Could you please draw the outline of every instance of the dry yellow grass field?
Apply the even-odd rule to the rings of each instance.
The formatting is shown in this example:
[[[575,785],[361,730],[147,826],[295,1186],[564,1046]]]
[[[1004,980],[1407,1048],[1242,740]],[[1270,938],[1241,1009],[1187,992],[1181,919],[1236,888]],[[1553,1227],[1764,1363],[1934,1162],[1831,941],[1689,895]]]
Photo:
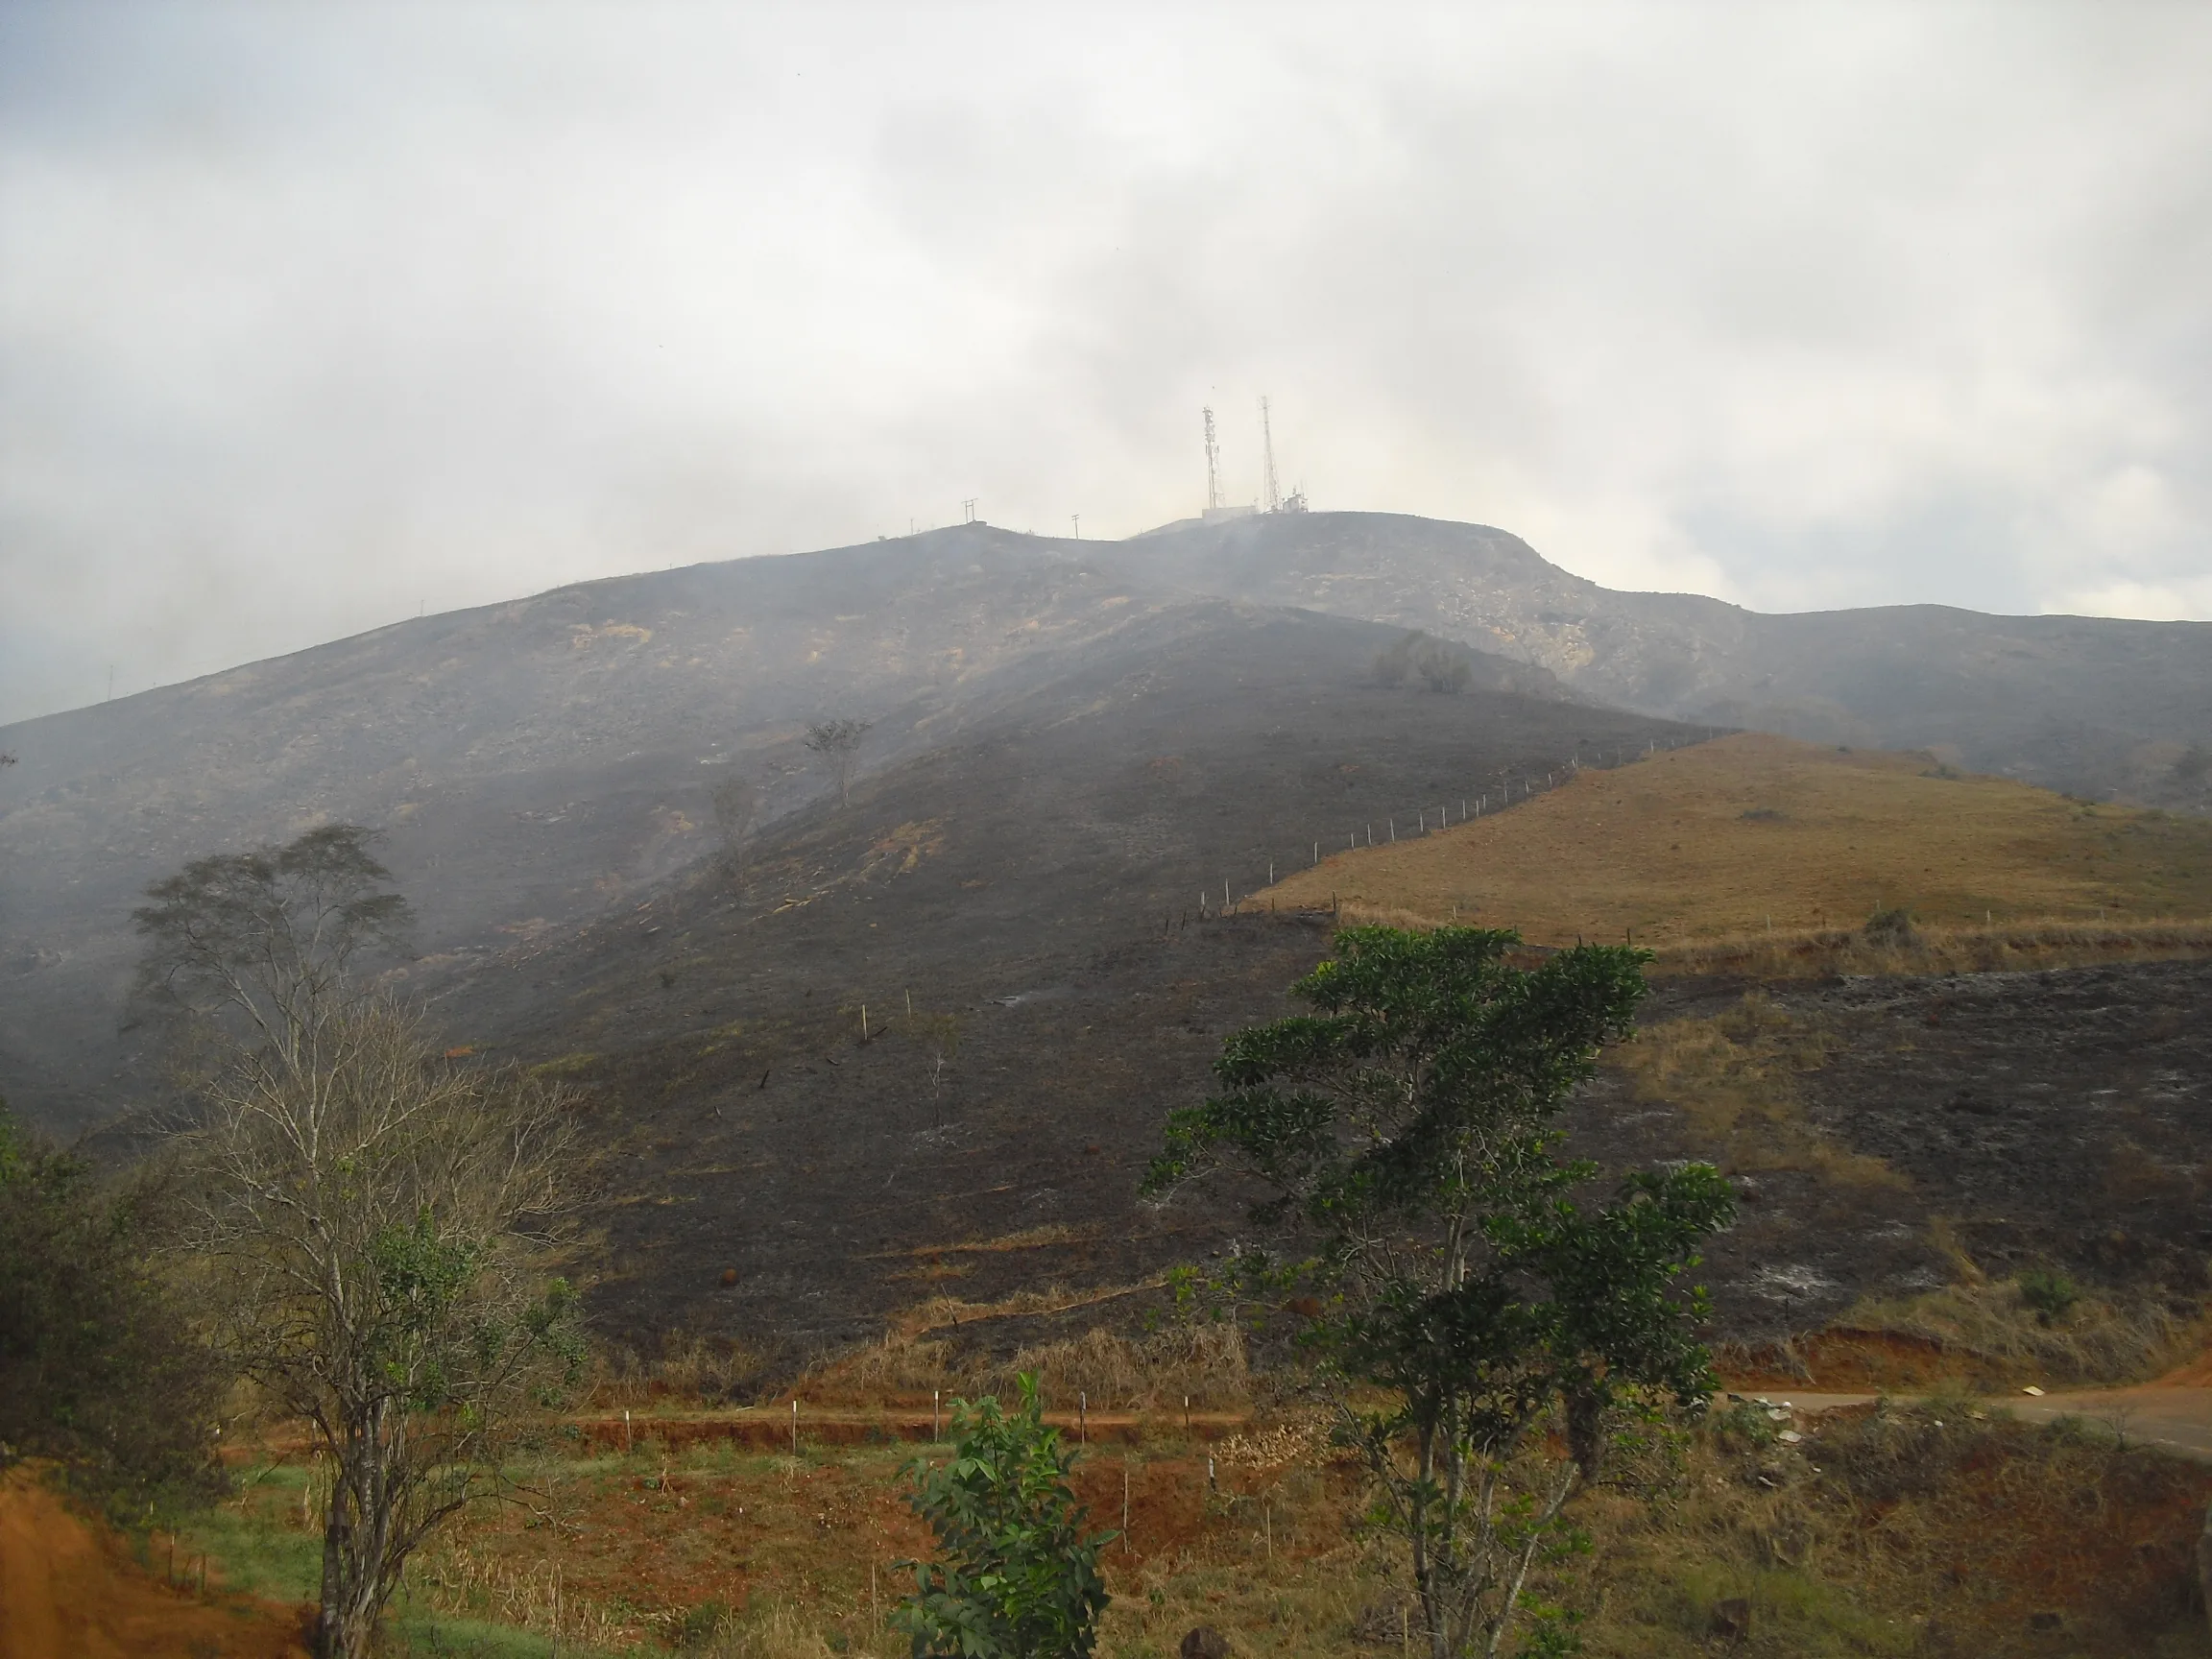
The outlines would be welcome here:
[[[1958,926],[2060,918],[2086,922],[2212,916],[2212,822],[2081,802],[2008,780],[1953,773],[1924,755],[1829,748],[1747,733],[1646,758],[1617,769],[1585,771],[1508,810],[1396,844],[1335,854],[1258,896],[1282,907],[1340,905],[1348,917],[1515,927],[1533,944],[1633,938],[1655,949],[1767,931],[1854,928],[1878,909],[1906,907],[1918,922]]]

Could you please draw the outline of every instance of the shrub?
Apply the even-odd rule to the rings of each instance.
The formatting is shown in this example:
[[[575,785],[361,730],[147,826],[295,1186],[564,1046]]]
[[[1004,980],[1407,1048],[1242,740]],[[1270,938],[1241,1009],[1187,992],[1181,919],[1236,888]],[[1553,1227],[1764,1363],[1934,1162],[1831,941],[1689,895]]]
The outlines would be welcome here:
[[[1871,945],[1900,949],[1911,946],[1917,939],[1911,912],[1906,908],[1894,907],[1880,910],[1871,915],[1862,929],[1863,938]]]
[[[2016,1282],[2023,1303],[2037,1313],[2038,1323],[2048,1326],[2067,1313],[2080,1299],[2080,1293],[2078,1286],[2064,1273],[2053,1270],[2034,1269],[2019,1274]]]
[[[917,1594],[893,1614],[893,1623],[910,1634],[915,1659],[1071,1659],[1093,1651],[1097,1619],[1110,1599],[1096,1563],[1115,1533],[1083,1534],[1086,1513],[1076,1505],[1067,1479],[1074,1455],[1061,1451],[1058,1431],[1044,1426],[1035,1375],[1022,1376],[1016,1409],[1006,1413],[996,1400],[952,1402],[955,1455],[940,1469],[920,1458],[908,1468],[909,1504],[936,1534],[941,1561],[915,1564]]]
[[[151,1504],[189,1503],[221,1488],[214,1428],[227,1380],[182,1312],[183,1301],[150,1264],[157,1190],[147,1175],[118,1189],[104,1188],[84,1163],[18,1127],[0,1101],[0,1464],[13,1452],[56,1459],[74,1485],[135,1519]]]
[[[1415,630],[1377,656],[1373,669],[1381,684],[1394,686],[1414,683],[1431,691],[1450,694],[1464,690],[1473,675],[1467,649]]]

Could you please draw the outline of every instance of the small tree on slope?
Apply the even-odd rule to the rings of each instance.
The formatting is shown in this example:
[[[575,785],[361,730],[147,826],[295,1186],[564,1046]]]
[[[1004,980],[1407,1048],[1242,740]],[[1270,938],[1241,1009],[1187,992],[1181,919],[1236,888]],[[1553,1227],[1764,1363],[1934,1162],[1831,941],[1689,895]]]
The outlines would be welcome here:
[[[941,1561],[915,1566],[918,1592],[892,1616],[911,1636],[913,1659],[1081,1659],[1094,1647],[1096,1621],[1109,1599],[1096,1563],[1115,1533],[1083,1534],[1085,1512],[1076,1505],[1067,1479],[1074,1455],[1061,1450],[1058,1431],[1043,1425],[1036,1377],[1022,1376],[1020,1404],[1008,1414],[993,1400],[952,1403],[955,1448],[951,1462],[934,1470],[921,1459],[909,1467],[910,1504],[937,1535]]]
[[[830,764],[839,793],[841,806],[849,805],[850,784],[862,739],[872,728],[872,722],[847,717],[834,717],[809,726],[803,743],[807,750],[821,757]]]
[[[1405,1538],[1433,1659],[1500,1652],[1527,1603],[1531,1572],[1579,1547],[1561,1512],[1577,1482],[1596,1477],[1622,1412],[1656,1392],[1697,1404],[1713,1386],[1706,1353],[1693,1338],[1704,1295],[1674,1287],[1704,1238],[1732,1219],[1732,1193],[1710,1166],[1629,1175],[1610,1204],[1585,1211],[1571,1194],[1596,1168],[1556,1158],[1558,1113],[1604,1043],[1627,1035],[1643,988],[1643,952],[1602,946],[1559,952],[1531,972],[1507,963],[1518,934],[1492,930],[1349,928],[1336,935],[1337,953],[1293,988],[1313,1011],[1233,1035],[1215,1068],[1219,1093],[1170,1117],[1166,1149],[1145,1176],[1152,1195],[1216,1169],[1255,1179],[1269,1190],[1252,1214],[1282,1248],[1242,1250],[1231,1271],[1264,1283],[1310,1277],[1326,1294],[1309,1337],[1338,1382],[1386,1390],[1388,1405],[1356,1407],[1348,1385],[1340,1407],[1377,1487],[1376,1522]],[[1535,1650],[1560,1650],[1568,1634],[1547,1612],[1530,1634]],[[1544,1430],[1560,1428],[1569,1457],[1545,1453]]]

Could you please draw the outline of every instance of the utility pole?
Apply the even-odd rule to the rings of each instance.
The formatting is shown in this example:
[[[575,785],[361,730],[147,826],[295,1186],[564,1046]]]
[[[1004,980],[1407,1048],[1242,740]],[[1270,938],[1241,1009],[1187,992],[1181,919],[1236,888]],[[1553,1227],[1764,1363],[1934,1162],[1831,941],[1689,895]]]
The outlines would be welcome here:
[[[1269,399],[1264,394],[1260,399],[1260,413],[1262,430],[1263,470],[1263,511],[1269,514],[1280,513],[1282,505],[1276,468],[1272,451]]]
[[[976,518],[975,509],[979,498],[963,498],[964,522],[973,523]]]
[[[1206,507],[1210,512],[1224,506],[1219,478],[1219,458],[1214,412],[1209,406],[1203,409],[1204,442],[1208,473],[1208,490]]]
[[[1071,521],[1073,529],[1073,539],[1080,539],[1080,514],[1071,515]]]

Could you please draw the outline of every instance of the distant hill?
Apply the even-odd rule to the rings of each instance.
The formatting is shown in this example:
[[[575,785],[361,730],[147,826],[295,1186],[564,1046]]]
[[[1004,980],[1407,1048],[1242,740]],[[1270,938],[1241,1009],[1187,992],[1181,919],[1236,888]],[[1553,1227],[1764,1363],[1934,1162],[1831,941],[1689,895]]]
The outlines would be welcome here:
[[[1559,569],[1506,531],[1382,513],[1253,516],[1212,525],[1181,525],[1115,544],[1100,558],[1131,579],[1424,629],[1551,670],[1569,686],[1604,702],[1700,724],[1752,728],[1821,742],[1936,751],[1939,759],[2081,794],[2199,808],[2212,805],[2203,766],[2176,767],[2192,744],[2212,747],[2212,625],[2059,616],[2004,617],[1934,605],[1766,615],[1698,595],[1613,591]]]

